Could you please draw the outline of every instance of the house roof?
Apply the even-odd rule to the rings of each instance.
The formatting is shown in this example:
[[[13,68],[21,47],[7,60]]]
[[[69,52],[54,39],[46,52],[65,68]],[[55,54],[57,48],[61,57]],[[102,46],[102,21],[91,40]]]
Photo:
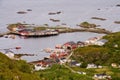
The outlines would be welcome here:
[[[77,44],[86,44],[84,42],[80,41],[78,41]]]
[[[70,42],[67,42],[63,45],[75,45],[77,44],[73,41],[68,41]]]
[[[96,76],[106,76],[106,74],[104,73],[100,74],[96,74]]]
[[[108,40],[104,39],[99,39],[101,40],[97,40],[104,43],[108,42]]]

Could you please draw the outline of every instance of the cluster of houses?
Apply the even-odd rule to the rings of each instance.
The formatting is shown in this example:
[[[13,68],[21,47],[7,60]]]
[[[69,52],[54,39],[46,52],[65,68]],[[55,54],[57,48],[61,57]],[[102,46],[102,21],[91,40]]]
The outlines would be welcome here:
[[[79,47],[82,47],[90,45],[99,45],[101,46],[105,44],[105,42],[106,42],[108,41],[104,39],[100,39],[103,37],[95,37],[91,38],[85,41],[86,42],[79,41],[75,43],[74,41],[70,41],[63,44],[64,45],[59,44],[55,46],[55,49],[47,48],[42,50],[48,53],[50,53],[50,54],[49,58],[46,58],[42,60],[30,62],[35,65],[35,70],[41,70],[46,69],[53,64],[57,63],[59,64],[63,64],[67,62],[71,65],[69,66],[79,66],[82,64],[77,62],[78,61],[68,59],[68,58],[71,54],[72,50],[73,50]],[[94,64],[88,64],[87,69],[92,68],[102,68],[102,66],[97,66]]]
[[[50,54],[49,58],[45,58],[42,60],[30,62],[33,64],[34,64],[34,69],[35,71],[49,69],[53,64],[57,64],[56,63],[61,65],[67,62],[68,63],[70,67],[80,67],[82,63],[80,63],[75,60],[73,60],[69,59],[72,54],[71,55],[72,51],[73,50],[79,47],[82,47],[90,45],[97,45],[101,46],[105,44],[107,41],[107,40],[101,38],[103,37],[94,37],[92,38],[91,38],[85,41],[86,42],[79,41],[76,43],[72,41],[67,42],[63,44],[64,45],[59,44],[55,46],[55,49],[48,48],[44,49],[45,52],[50,53]],[[93,79],[97,80],[106,79],[110,80],[112,79],[111,76],[110,76],[105,73],[101,73],[103,74],[95,74],[93,77]],[[86,69],[95,68],[103,68],[103,66],[94,64],[88,64],[86,68]],[[77,71],[78,74],[82,74],[84,75],[87,73],[85,72],[81,72]]]
[[[77,61],[67,59],[68,57],[69,56],[70,56],[72,50],[73,50],[79,47],[82,47],[90,45],[101,45],[101,46],[105,44],[105,42],[106,42],[108,41],[104,39],[100,39],[103,37],[94,37],[89,39],[84,42],[80,41],[77,42],[71,41],[64,43],[63,45],[59,44],[55,46],[55,49],[47,48],[42,51],[44,51],[48,53],[50,53],[50,54],[49,58],[46,58],[42,60],[30,62],[33,63],[35,65],[35,69],[37,70],[44,69],[46,68],[44,67],[48,67],[55,63],[63,64],[67,62],[71,63],[70,64],[70,66],[80,66],[81,63],[75,62]],[[98,68],[98,67],[100,68],[101,66],[97,66],[93,64],[88,64],[88,67],[86,68]],[[14,59],[14,55],[15,57],[14,53],[10,52],[6,54],[7,56],[13,59]],[[38,69],[38,67],[42,67],[40,68]],[[18,49],[18,47],[15,48]]]
[[[55,31],[52,30],[48,30],[40,31],[36,31],[26,30],[22,30],[18,32],[19,35],[29,37],[42,37],[49,36],[58,35],[59,34],[58,31],[53,30]]]
[[[97,36],[99,37],[94,37],[90,38],[84,42],[89,45],[97,45],[102,46],[107,42],[109,41],[105,39],[102,39],[102,36]]]
[[[102,66],[98,65],[91,63],[93,64],[88,64],[86,68],[86,69],[95,68],[104,68]]]
[[[80,41],[76,42],[72,41],[67,42],[62,45],[61,44],[57,44],[54,49],[48,48],[42,50],[50,54],[50,56],[49,57],[45,57],[44,59],[36,61],[31,62],[29,63],[34,65],[34,70],[36,71],[48,69],[54,64],[58,64],[62,65],[66,63],[66,62],[68,63],[70,67],[80,67],[82,63],[80,63],[75,60],[71,60],[70,57],[71,55],[72,57],[72,50],[73,50],[79,47],[82,47],[90,45],[97,45],[101,46],[105,44],[107,41],[108,40],[102,39],[102,37],[95,37],[91,38],[87,40],[84,42]],[[96,79],[108,79],[106,78],[111,79],[111,76],[109,76],[105,74],[95,74],[93,78]],[[88,64],[86,68],[86,69],[95,68],[103,68],[102,66],[93,64]],[[15,56],[12,52],[7,51],[10,52],[5,55],[12,59],[15,59],[14,55]],[[84,72],[76,72],[79,74],[87,74]],[[111,64],[111,66],[115,67],[118,66],[114,63],[115,64]],[[20,49],[19,47],[15,47],[15,49]]]
[[[59,44],[55,46],[55,49],[47,48],[42,51],[44,51],[48,53],[50,53],[50,54],[49,58],[45,58],[42,60],[30,62],[31,63],[35,65],[35,70],[40,70],[47,69],[51,66],[53,65],[51,64],[57,64],[55,63],[60,64],[61,64],[61,65],[67,62],[70,63],[71,66],[80,66],[80,63],[77,62],[73,60],[68,59],[68,56],[70,56],[72,50],[76,49],[79,45],[80,46],[81,43],[82,47],[84,43],[79,41],[80,42],[76,43],[72,41],[68,42],[67,42],[62,45]]]
[[[59,64],[61,65],[67,62],[69,65],[69,66],[74,67],[80,67],[82,63],[80,63],[74,60],[69,59],[72,54],[71,55],[72,51],[73,50],[79,47],[82,47],[90,45],[97,45],[101,46],[105,44],[107,41],[106,39],[102,39],[101,35],[100,37],[94,37],[90,38],[87,40],[83,42],[81,41],[76,41],[78,42],[71,41],[67,42],[62,45],[61,44],[57,44],[54,49],[48,48],[42,50],[50,54],[51,55],[47,58],[46,56],[44,59],[36,61],[31,62],[29,63],[34,65],[34,70],[36,71],[48,69],[54,64]],[[95,74],[94,77],[94,79],[103,79],[110,78],[112,77],[105,74]],[[102,68],[102,66],[98,65],[100,66],[93,64],[88,64],[86,68],[86,69],[95,68]],[[10,52],[5,55],[12,59],[16,59],[17,61],[17,58],[15,58],[15,54],[11,52]],[[79,74],[87,74],[84,72],[76,72]],[[110,65],[113,66],[117,66],[114,64]],[[18,49],[18,47],[14,48],[17,49]]]
[[[102,74],[95,74],[93,77],[94,80],[112,80],[111,76],[110,76],[105,73],[100,73]]]
[[[36,30],[35,31],[34,26],[25,24],[19,24],[15,27],[9,29],[11,30],[13,34],[16,34],[21,36],[30,37],[42,37],[49,36],[58,35],[59,33],[57,30],[53,29],[40,30]]]

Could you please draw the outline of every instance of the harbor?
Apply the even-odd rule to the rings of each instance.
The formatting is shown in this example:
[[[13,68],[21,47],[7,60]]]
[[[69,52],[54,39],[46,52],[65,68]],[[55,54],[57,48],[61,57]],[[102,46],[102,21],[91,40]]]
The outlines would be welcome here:
[[[23,24],[21,23],[9,24],[7,28],[9,31],[4,33],[1,33],[0,36],[3,37],[5,35],[10,35],[10,34],[22,36],[27,37],[43,37],[52,36],[59,35],[61,33],[65,33],[80,32],[91,32],[101,34],[109,34],[113,32],[108,30],[107,30],[103,28],[96,28],[97,25],[93,24],[92,25],[89,23],[88,22],[82,22],[85,23],[86,26],[86,23],[87,23],[88,27],[86,28],[86,27],[85,28],[83,24],[82,28],[79,24],[78,26],[80,26],[76,28],[72,28],[65,26],[61,26],[63,25],[53,27],[42,25],[44,26],[39,26],[39,27],[31,25],[32,24]],[[96,27],[89,27],[90,26],[94,26]]]
[[[1,17],[0,26],[0,80],[120,80],[120,39],[119,41],[120,34],[120,0],[92,0],[94,1],[86,0],[75,0],[77,1],[69,0],[14,0],[8,1],[10,0],[0,0],[0,13]]]
[[[1,7],[0,12],[2,17],[0,18],[2,19],[0,23],[0,33],[2,37],[0,37],[0,47],[1,49],[5,49],[13,47],[20,46],[23,48],[19,50],[12,50],[16,53],[23,53],[34,54],[38,56],[31,56],[25,57],[27,56],[21,57],[25,60],[29,62],[30,61],[41,59],[46,56],[50,56],[49,55],[48,53],[41,52],[41,48],[42,49],[49,47],[52,48],[57,44],[62,44],[69,41],[84,41],[92,37],[105,35],[110,33],[113,32],[119,31],[120,29],[118,26],[120,24],[115,24],[114,21],[119,21],[119,15],[117,15],[119,12],[119,7],[115,6],[118,4],[119,0],[115,1],[112,0],[108,1],[109,0],[104,1],[104,0],[96,2],[97,1],[91,1],[93,2],[87,1],[83,1],[83,3],[82,3],[79,1],[74,2],[72,1],[68,1],[71,5],[72,4],[77,6],[66,6],[67,1],[62,0],[63,1],[57,1],[53,0],[52,2],[46,1],[48,0],[34,2],[34,0],[28,1],[23,1],[25,0],[20,1],[14,0],[8,3],[8,1],[6,0],[2,0],[1,3],[3,5],[0,5]],[[9,34],[7,27],[9,24],[18,23],[18,22],[23,23],[33,24],[33,26],[37,26],[46,24],[48,26],[53,27],[57,25],[67,26],[66,30],[59,30],[59,32],[56,36],[40,37],[38,39],[38,35],[37,36],[37,38],[31,37],[30,38],[23,36],[19,36],[23,34],[12,32],[14,34]],[[97,24],[97,25],[101,25],[100,26],[96,28],[100,28],[102,31],[102,32],[98,29],[82,29],[76,25],[81,23],[84,22],[84,21]],[[24,14],[19,14],[16,12],[27,12]],[[50,19],[55,20],[60,20],[56,22],[50,21]],[[18,5],[14,5],[13,2],[17,2],[19,3]],[[95,4],[97,4],[96,7],[92,6],[90,6]],[[36,35],[35,35],[37,31],[32,33],[33,34],[36,36]],[[48,2],[48,5],[43,5],[43,3],[47,4]],[[28,4],[24,5],[23,4],[23,3],[27,3]],[[90,3],[86,5],[87,2],[90,2]],[[23,8],[20,7],[22,4],[23,6]],[[62,6],[64,8],[61,8],[61,4]],[[41,7],[37,8],[39,7],[37,6],[43,6]],[[81,7],[78,6],[82,5],[81,6]],[[29,34],[25,35],[28,36],[28,35]],[[108,3],[106,4],[103,3]],[[5,5],[8,4],[7,6]],[[58,6],[55,5],[60,5]],[[77,8],[79,7],[80,9]],[[70,29],[67,28],[72,28]],[[12,8],[11,6],[12,4]],[[9,13],[9,17],[8,15]]]
[[[17,54],[21,53],[34,54],[38,56],[23,56],[22,59],[26,60],[28,62],[36,60],[43,59],[43,57],[45,57],[49,56],[49,54],[41,51],[43,50],[41,49],[49,48],[47,47],[51,48],[55,48],[53,47],[57,44],[64,44],[65,42],[72,41],[84,41],[92,37],[98,36],[102,36],[106,34],[101,34],[86,32],[76,32],[72,33],[68,33],[60,34],[56,36],[47,37],[33,38],[28,38],[21,36],[16,36],[16,38],[15,39],[11,38],[9,38],[1,37],[0,40],[1,40],[0,45],[4,45],[0,47],[2,48],[0,49],[5,49],[12,48],[18,46],[19,46],[22,48],[18,50],[14,49],[12,49],[13,52]],[[89,36],[86,34],[90,34]],[[2,51],[3,53],[5,52],[3,51]],[[73,36],[75,37],[70,37]],[[33,42],[34,40],[34,44]]]
[[[116,22],[119,23],[119,15],[117,15],[119,12],[119,5],[117,5],[119,1],[112,1],[112,0],[108,1],[98,1],[99,2],[93,1],[91,2],[84,7],[83,6],[83,4],[87,4],[85,3],[90,1],[83,1],[83,3],[82,3],[79,1],[74,2],[72,1],[67,1],[71,4],[76,5],[78,6],[71,6],[67,7],[66,5],[66,1],[57,1],[47,2],[49,3],[48,6],[42,4],[45,3],[46,5],[47,1],[41,1],[35,2],[35,5],[33,5],[31,4],[34,3],[34,0],[28,1],[21,0],[23,2],[14,0],[8,4],[8,2],[6,1],[8,0],[5,0],[0,3],[3,5],[0,5],[1,7],[0,11],[2,16],[2,20],[0,26],[0,44],[1,49],[5,49],[13,47],[20,46],[23,48],[19,50],[12,50],[16,53],[23,53],[34,54],[38,56],[34,56],[26,57],[27,56],[21,57],[25,60],[29,62],[30,61],[41,59],[46,56],[50,56],[49,55],[48,53],[41,52],[41,48],[42,49],[49,47],[52,48],[57,44],[62,44],[69,41],[84,41],[92,37],[100,36],[108,34],[112,32],[115,32],[120,30],[120,28],[117,26],[120,24],[115,24]],[[31,26],[30,29],[32,28],[33,29],[33,26],[38,26],[40,27],[42,25],[52,27],[54,27],[54,30],[46,31],[47,30],[41,32],[37,31],[37,30],[40,28],[35,29],[36,31],[34,31],[23,29],[17,29],[14,31],[8,31],[7,26],[8,28],[9,24],[13,24],[15,23],[32,24],[32,27]],[[87,28],[79,28],[81,27],[75,25],[79,24],[78,25],[83,22],[89,22],[100,26],[97,27],[93,29],[94,28],[89,29],[91,28],[85,29]],[[57,30],[55,29],[56,27],[54,26],[63,26],[65,27],[66,25],[66,28]],[[13,2],[19,2],[19,4],[18,5],[14,5]],[[42,7],[39,7],[39,8],[35,6],[36,5],[41,6],[37,3],[40,3]],[[90,5],[93,4],[99,4],[95,7]],[[60,8],[61,4],[64,8]],[[24,5],[22,4],[25,3],[29,3],[25,5]],[[52,31],[56,33],[53,34],[51,33]],[[23,8],[19,7],[22,5],[23,5]],[[80,9],[77,7],[81,5],[82,7],[79,7]],[[103,5],[104,3],[106,3],[108,4]],[[53,5],[56,4],[60,6]],[[112,12],[117,12],[115,13],[110,13]],[[111,3],[108,3],[106,2],[110,2],[111,1]],[[7,4],[9,5],[7,7],[6,4]],[[13,6],[15,7],[11,7],[11,5]],[[56,21],[57,19],[57,22],[53,22]],[[65,2],[64,4],[62,3]],[[9,17],[8,15],[9,13]]]

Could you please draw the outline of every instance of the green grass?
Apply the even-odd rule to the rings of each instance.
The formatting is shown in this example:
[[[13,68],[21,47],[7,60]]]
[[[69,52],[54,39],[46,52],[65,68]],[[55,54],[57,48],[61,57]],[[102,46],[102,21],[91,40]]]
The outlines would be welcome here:
[[[83,62],[84,64],[91,63],[89,62],[99,64],[105,66],[101,69],[89,69],[77,67],[71,67],[73,70],[78,71],[86,72],[86,75],[83,75],[71,72],[69,69],[64,67],[64,65],[60,65],[56,64],[54,65],[49,69],[41,71],[34,72],[30,72],[32,71],[32,66],[28,64],[24,61],[22,60],[18,61],[9,59],[8,57],[1,53],[0,54],[0,80],[93,80],[92,78],[94,75],[95,74],[106,72],[106,74],[111,75],[113,80],[120,80],[120,68],[113,68],[111,67],[111,63],[115,63],[120,64],[120,42],[119,38],[120,36],[120,32],[115,33],[111,34],[110,34],[103,37],[109,41],[103,46],[89,46],[81,48],[79,48],[75,50],[73,56],[71,57],[79,62]],[[117,47],[113,46],[117,44],[118,45]]]
[[[8,58],[8,57],[1,53],[0,54],[0,80],[40,80],[38,76],[37,76],[32,73],[31,72],[32,69],[31,66],[24,61],[21,60],[19,61],[12,60]]]

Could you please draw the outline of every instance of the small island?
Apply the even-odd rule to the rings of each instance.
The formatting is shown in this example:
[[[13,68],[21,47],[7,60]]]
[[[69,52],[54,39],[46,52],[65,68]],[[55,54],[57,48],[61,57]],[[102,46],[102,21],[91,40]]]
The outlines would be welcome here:
[[[42,37],[53,36],[61,34],[59,33],[63,33],[78,32],[91,32],[95,33],[108,34],[112,33],[112,32],[102,28],[99,28],[97,27],[101,25],[92,24],[88,22],[83,22],[79,25],[76,25],[81,27],[78,27],[74,28],[68,27],[66,24],[66,27],[61,25],[52,27],[47,24],[39,26],[36,26],[32,24],[27,24],[19,23],[9,24],[7,28],[9,31],[5,33],[1,33],[0,35],[1,37],[8,34],[12,34],[21,36],[30,37]]]
[[[105,18],[93,17],[90,19],[94,19],[103,21],[107,20]]]
[[[21,14],[26,14],[28,12],[23,11],[19,11],[16,13]]]
[[[115,22],[113,23],[120,24],[120,21],[113,21]]]
[[[11,31],[10,34],[14,34],[27,37],[42,37],[51,36],[58,35],[59,34],[57,30],[51,28],[51,29],[47,27],[43,26],[37,27],[33,25],[28,24],[24,24],[19,23],[15,24],[10,24],[7,28]]]
[[[117,4],[116,7],[120,7],[120,4]]]
[[[87,22],[84,22],[80,23],[80,25],[77,25],[83,28],[96,28],[97,26],[98,25],[91,23]]]
[[[21,36],[30,37],[40,37],[55,36],[61,34],[59,33],[64,33],[79,32],[91,32],[95,33],[108,34],[112,33],[112,32],[107,30],[103,28],[99,28],[97,27],[101,25],[92,24],[88,22],[83,22],[81,23],[79,24],[81,25],[76,25],[80,27],[73,28],[66,26],[68,25],[63,26],[61,25],[52,27],[47,24],[42,25],[40,26],[36,26],[33,24],[27,24],[19,23],[9,24],[7,28],[9,31],[5,33],[1,33],[0,36],[3,37],[1,36],[12,34]]]

